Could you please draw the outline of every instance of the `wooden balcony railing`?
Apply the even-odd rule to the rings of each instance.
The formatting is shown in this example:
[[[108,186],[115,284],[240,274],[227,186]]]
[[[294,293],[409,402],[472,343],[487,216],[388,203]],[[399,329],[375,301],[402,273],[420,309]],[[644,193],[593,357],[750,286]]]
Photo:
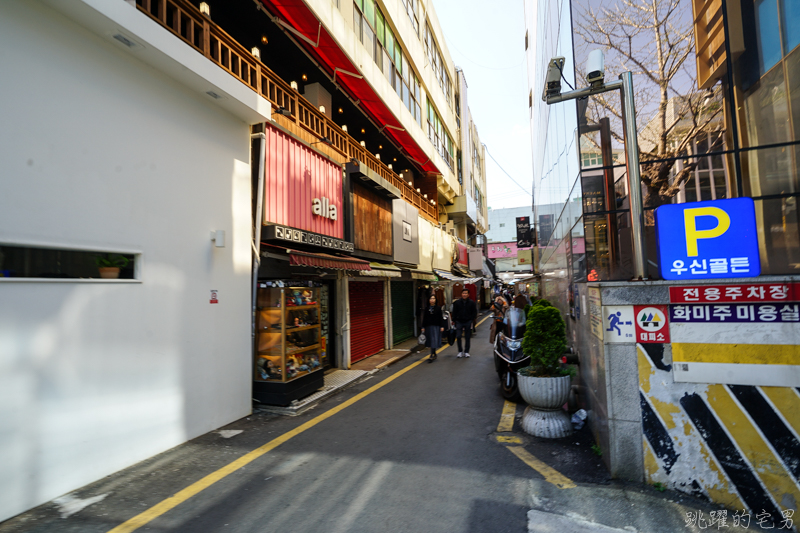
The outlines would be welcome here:
[[[186,0],[136,0],[137,8],[170,31],[200,53],[269,101],[275,108],[283,108],[289,111],[288,120],[319,138],[328,138],[332,149],[342,156],[344,161],[355,159],[364,163],[372,170],[401,190],[403,199],[416,207],[422,216],[438,224],[438,214],[436,206],[426,199],[391,169],[363,147],[359,143],[289,85],[218,26],[212,22]]]

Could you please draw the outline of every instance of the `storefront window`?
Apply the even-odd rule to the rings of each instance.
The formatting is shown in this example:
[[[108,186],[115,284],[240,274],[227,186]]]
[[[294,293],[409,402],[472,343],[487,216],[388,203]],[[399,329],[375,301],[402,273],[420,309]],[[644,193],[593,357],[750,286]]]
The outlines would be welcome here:
[[[255,381],[270,381],[287,382],[322,369],[321,361],[324,343],[321,334],[321,325],[320,288],[305,286],[286,286],[282,283],[260,282],[257,295],[258,309],[258,319],[257,354],[255,364]]]
[[[748,196],[758,197],[768,195],[792,193],[798,191],[798,179],[795,161],[800,154],[800,145],[754,150],[741,152],[741,166]]]

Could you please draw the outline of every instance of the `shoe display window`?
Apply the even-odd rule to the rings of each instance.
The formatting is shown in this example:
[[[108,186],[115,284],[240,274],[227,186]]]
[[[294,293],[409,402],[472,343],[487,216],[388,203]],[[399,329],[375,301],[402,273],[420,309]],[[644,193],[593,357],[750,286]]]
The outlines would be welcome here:
[[[255,380],[262,382],[288,382],[322,370],[321,357],[324,348],[320,333],[320,287],[296,286],[275,286],[271,283],[259,283],[257,295],[257,339],[255,369]]]

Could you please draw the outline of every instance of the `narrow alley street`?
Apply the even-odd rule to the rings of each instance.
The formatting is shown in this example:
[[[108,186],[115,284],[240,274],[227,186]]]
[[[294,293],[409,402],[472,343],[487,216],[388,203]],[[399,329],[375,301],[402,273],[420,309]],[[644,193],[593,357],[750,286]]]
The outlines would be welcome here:
[[[567,439],[548,441],[526,436],[515,426],[512,432],[497,433],[505,402],[500,395],[487,338],[488,324],[482,323],[473,341],[470,358],[456,358],[456,347],[446,347],[432,364],[422,353],[414,355],[339,394],[299,417],[284,417],[259,412],[86,487],[54,503],[46,504],[0,525],[0,532],[121,532],[125,531],[338,533],[343,532],[500,532],[553,531],[693,531],[685,526],[685,512],[702,511],[708,516],[711,508],[684,495],[661,493],[644,485],[611,483],[600,459],[592,452],[592,436],[586,427]],[[526,450],[515,455],[509,448]],[[517,418],[524,408],[516,406]]]

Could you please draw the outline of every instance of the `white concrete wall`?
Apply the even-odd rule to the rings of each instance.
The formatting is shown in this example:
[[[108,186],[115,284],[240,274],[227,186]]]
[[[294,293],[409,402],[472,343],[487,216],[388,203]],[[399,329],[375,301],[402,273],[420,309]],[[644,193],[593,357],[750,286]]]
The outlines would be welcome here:
[[[454,238],[431,223],[426,219],[419,217],[419,225],[420,260],[419,267],[421,270],[430,271],[434,268],[450,271],[452,264],[452,260],[456,242]]]
[[[201,92],[191,91],[143,63],[109,37],[95,35],[41,3],[30,0],[6,0],[0,3],[0,59],[3,98],[0,102],[0,177],[0,243],[138,253],[138,281],[33,280],[0,282],[0,521],[248,414],[251,406],[250,292],[250,178],[248,125],[220,108]],[[214,249],[209,230],[225,230],[226,247]],[[209,305],[210,288],[219,290],[219,304]]]

